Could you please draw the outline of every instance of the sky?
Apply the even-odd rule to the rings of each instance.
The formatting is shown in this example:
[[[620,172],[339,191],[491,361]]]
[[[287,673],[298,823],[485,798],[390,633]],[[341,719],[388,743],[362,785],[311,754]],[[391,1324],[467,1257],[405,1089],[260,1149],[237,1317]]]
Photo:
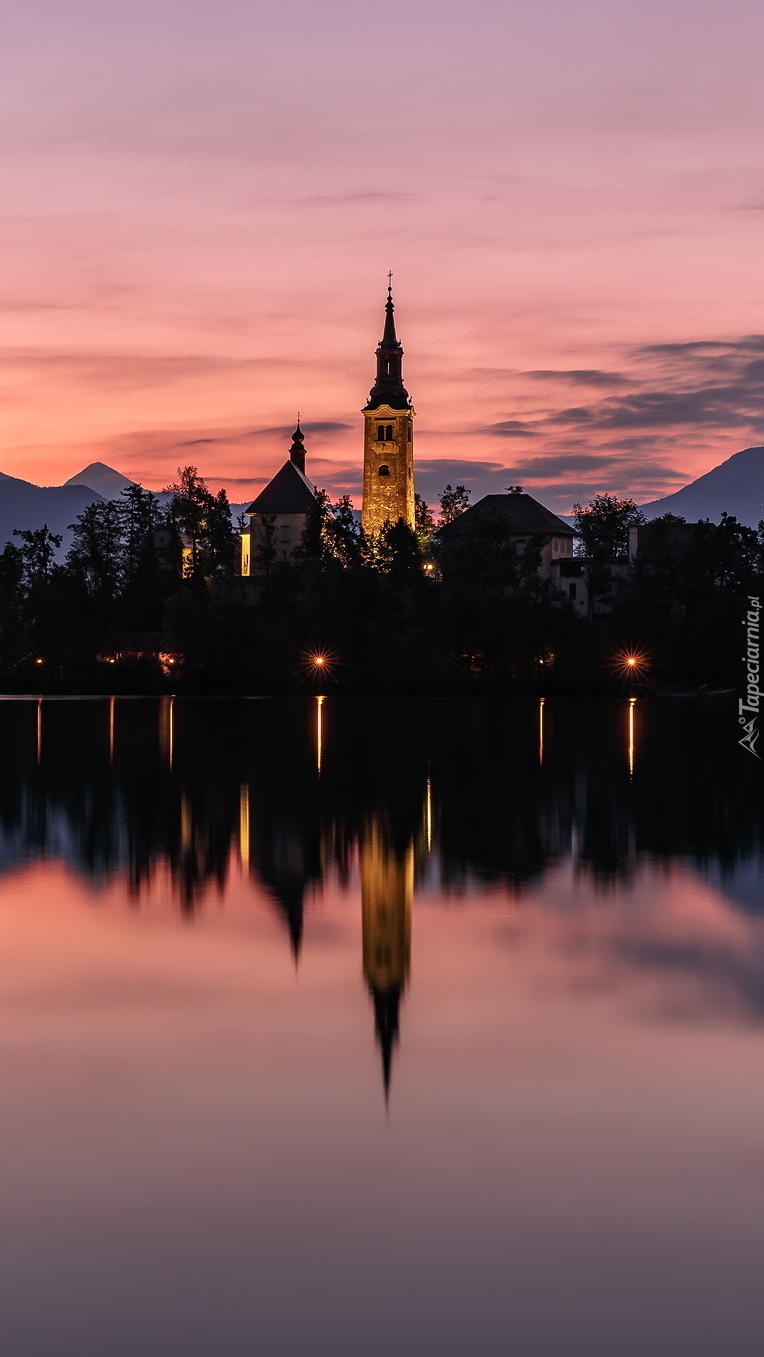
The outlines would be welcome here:
[[[1,303],[0,472],[56,485],[97,459],[158,490],[189,462],[234,501],[246,500],[284,461],[298,408],[305,428],[309,476],[334,495],[349,491],[360,503],[362,420],[381,334],[387,270],[392,269],[405,378],[416,412],[416,485],[431,503],[446,481],[471,485],[474,497],[518,482],[559,512],[604,490],[647,501],[673,491],[744,447],[764,442],[764,274],[760,265],[764,205],[764,86],[760,74],[764,11],[756,0],[539,0],[531,6],[510,0],[283,1],[278,5],[239,0],[29,0],[0,8]]]

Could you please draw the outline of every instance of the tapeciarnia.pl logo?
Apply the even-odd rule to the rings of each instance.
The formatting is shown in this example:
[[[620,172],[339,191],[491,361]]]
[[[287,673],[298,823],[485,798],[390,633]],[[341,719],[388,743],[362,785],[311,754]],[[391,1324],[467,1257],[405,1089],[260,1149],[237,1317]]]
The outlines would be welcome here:
[[[760,602],[758,597],[748,596],[748,607],[742,623],[746,630],[746,654],[742,657],[745,665],[745,682],[746,694],[745,699],[739,699],[739,723],[744,729],[744,733],[738,743],[756,757],[760,759],[755,746],[760,732],[757,725],[760,708],[761,691],[759,686],[760,670],[760,651],[759,628]]]

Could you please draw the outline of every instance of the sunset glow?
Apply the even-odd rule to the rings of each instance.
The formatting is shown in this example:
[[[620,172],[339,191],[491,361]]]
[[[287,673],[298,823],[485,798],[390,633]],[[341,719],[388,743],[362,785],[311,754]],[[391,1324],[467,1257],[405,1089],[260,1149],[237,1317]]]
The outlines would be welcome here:
[[[34,0],[9,17],[4,38],[4,307],[2,473],[55,485],[97,459],[156,489],[189,462],[237,502],[251,498],[282,463],[299,404],[312,481],[359,501],[363,407],[372,379],[387,277],[391,267],[407,383],[416,409],[417,486],[430,502],[446,481],[465,481],[482,494],[518,480],[557,511],[606,489],[646,501],[673,490],[744,447],[764,441],[760,397],[764,292],[760,267],[762,88],[758,70],[764,17],[751,1],[607,7],[595,0],[556,0],[531,8],[485,0],[476,7],[394,2],[386,6],[384,79],[379,83],[379,11],[340,0],[327,9],[292,0],[276,8],[203,1],[190,13],[173,0],[130,5]]]

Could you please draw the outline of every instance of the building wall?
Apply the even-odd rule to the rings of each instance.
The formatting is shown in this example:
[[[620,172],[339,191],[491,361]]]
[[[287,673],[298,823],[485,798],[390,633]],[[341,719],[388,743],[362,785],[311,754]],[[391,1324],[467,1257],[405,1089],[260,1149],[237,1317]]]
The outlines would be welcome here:
[[[395,524],[399,518],[414,528],[413,409],[395,410],[388,406],[382,406],[372,411],[365,411],[364,468],[362,523],[364,533],[370,537],[381,532],[387,522]],[[380,430],[391,433],[391,437],[379,438]]]
[[[305,514],[279,514],[267,516],[273,528],[272,547],[275,553],[270,565],[281,562],[294,563],[305,526]],[[241,534],[241,573],[243,577],[265,574],[269,565],[258,557],[267,543],[267,527],[261,515],[251,514],[249,518],[249,530]]]

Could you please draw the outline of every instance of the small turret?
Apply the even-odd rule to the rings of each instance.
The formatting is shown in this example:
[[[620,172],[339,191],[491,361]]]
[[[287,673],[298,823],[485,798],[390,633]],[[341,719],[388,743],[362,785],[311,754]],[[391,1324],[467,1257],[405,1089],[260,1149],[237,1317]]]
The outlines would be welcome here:
[[[291,446],[289,455],[291,460],[304,475],[305,473],[305,458],[304,437],[300,425],[300,417],[298,413],[297,426],[292,436],[293,441]]]

